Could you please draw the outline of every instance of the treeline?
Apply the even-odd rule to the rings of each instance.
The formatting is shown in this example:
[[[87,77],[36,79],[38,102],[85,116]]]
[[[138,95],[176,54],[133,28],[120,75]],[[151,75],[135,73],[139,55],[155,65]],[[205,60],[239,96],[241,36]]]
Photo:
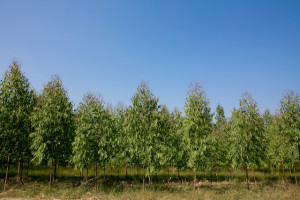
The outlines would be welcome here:
[[[190,85],[184,108],[185,116],[178,110],[169,111],[166,106],[159,104],[159,99],[152,94],[146,83],[140,83],[135,94],[131,99],[131,105],[127,107],[121,104],[114,107],[104,102],[102,97],[89,93],[85,94],[79,106],[75,110],[59,77],[55,76],[46,84],[41,92],[37,93],[30,85],[28,80],[21,71],[19,65],[14,62],[5,73],[0,85],[0,155],[1,167],[6,168],[5,189],[10,162],[17,163],[18,169],[17,178],[20,182],[20,167],[26,162],[38,165],[47,163],[50,168],[50,185],[55,179],[56,167],[70,165],[83,171],[92,167],[105,169],[111,167],[135,167],[143,169],[143,188],[145,184],[145,176],[151,181],[153,172],[171,166],[177,167],[178,171],[186,169],[192,169],[194,173],[194,188],[196,183],[196,170],[216,170],[245,169],[249,188],[248,170],[254,170],[259,168],[280,169],[285,177],[285,169],[293,169],[296,185],[297,181],[296,170],[299,165],[300,135],[300,103],[299,96],[292,91],[287,92],[282,98],[278,113],[272,116],[268,109],[261,116],[257,104],[249,94],[242,95],[238,108],[234,109],[230,118],[225,118],[224,110],[219,104],[214,113],[210,110],[208,97],[197,82]]]

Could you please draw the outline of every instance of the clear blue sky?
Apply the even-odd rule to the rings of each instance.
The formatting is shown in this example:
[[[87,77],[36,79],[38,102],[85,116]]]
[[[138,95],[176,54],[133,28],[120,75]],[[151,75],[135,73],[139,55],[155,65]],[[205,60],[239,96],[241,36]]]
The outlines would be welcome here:
[[[144,80],[148,83],[154,94],[160,98],[160,103],[165,104],[171,109],[176,106],[182,110],[187,93],[189,82],[199,81],[210,99],[213,112],[219,102],[225,109],[226,116],[230,116],[233,108],[238,106],[238,102],[243,92],[249,92],[258,103],[261,112],[268,108],[274,113],[285,90],[290,89],[300,93],[300,1],[250,0],[252,1],[208,0],[204,1],[148,0],[125,1],[121,0],[74,1],[58,0],[44,1],[18,0],[0,0],[0,71],[1,77],[14,58],[22,64],[22,69],[34,88],[40,91],[53,74],[58,74],[62,79],[72,101],[77,106],[86,91],[104,95],[104,100],[115,105],[120,101],[128,105],[139,83]]]

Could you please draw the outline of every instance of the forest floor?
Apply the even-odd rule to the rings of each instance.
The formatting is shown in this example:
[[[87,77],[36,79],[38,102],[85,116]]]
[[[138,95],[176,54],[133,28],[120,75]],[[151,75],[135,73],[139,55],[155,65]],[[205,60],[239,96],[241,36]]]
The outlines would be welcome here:
[[[295,184],[291,175],[284,183],[279,174],[275,174],[271,177],[268,173],[260,172],[256,172],[256,183],[251,176],[250,190],[247,189],[247,184],[242,172],[235,172],[231,174],[231,178],[226,177],[219,173],[219,178],[215,175],[199,173],[196,189],[193,189],[192,174],[189,172],[182,172],[179,180],[174,172],[169,179],[166,171],[158,173],[158,176],[153,176],[153,181],[150,185],[147,178],[145,190],[143,192],[141,174],[137,176],[133,174],[127,178],[121,173],[119,178],[114,172],[112,179],[109,174],[105,180],[101,172],[98,181],[98,191],[96,191],[95,184],[95,178],[91,175],[88,180],[83,180],[78,176],[71,176],[71,172],[67,169],[61,168],[55,181],[50,188],[48,181],[47,171],[42,169],[32,171],[29,175],[24,177],[22,183],[18,183],[14,173],[10,174],[10,178],[8,182],[7,190],[4,193],[3,188],[4,178],[0,179],[0,199],[110,199],[143,199],[147,200],[164,199],[186,200],[201,199],[220,199],[224,200],[245,199],[249,200],[253,199],[257,200],[264,199],[291,199],[300,200],[300,186]],[[208,178],[212,178],[212,183]]]

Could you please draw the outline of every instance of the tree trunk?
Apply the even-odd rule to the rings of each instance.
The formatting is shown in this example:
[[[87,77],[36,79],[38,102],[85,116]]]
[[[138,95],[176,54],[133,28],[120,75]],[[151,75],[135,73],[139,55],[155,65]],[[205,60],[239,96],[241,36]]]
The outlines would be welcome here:
[[[87,175],[86,180],[88,180],[88,176],[89,178],[88,173],[88,166],[86,169],[86,177]]]
[[[120,177],[120,168],[118,166],[118,180]]]
[[[51,161],[50,168],[50,176],[49,185],[51,188],[52,176],[51,178],[52,172],[52,163]]]
[[[168,166],[168,176],[167,180],[168,178],[167,182],[169,183],[170,177],[170,171],[169,173],[170,168],[169,170],[170,166]]]
[[[21,159],[21,172],[20,181],[23,182],[23,176],[24,176],[23,172],[24,166],[23,167],[24,161],[25,160]]]
[[[105,170],[105,165],[104,168],[104,181],[106,179]]]
[[[193,171],[194,179],[194,191],[196,187],[196,170]]]
[[[2,177],[4,165],[3,166],[1,161],[0,160],[1,166],[1,172],[0,179],[2,179]]]
[[[212,176],[212,168],[211,170],[210,177],[211,185],[212,187],[212,181],[213,183]]]
[[[177,168],[178,174],[178,179],[180,179],[180,176],[179,167]]]
[[[145,193],[145,166],[143,164],[143,190]]]
[[[9,159],[10,159],[8,155],[7,166],[6,174],[4,186],[4,190],[5,192],[6,188],[8,178],[9,164]]]
[[[273,168],[273,164],[271,162],[271,168],[272,176],[274,173]]]
[[[175,171],[174,166],[174,162],[172,160],[172,172],[174,175],[174,169]]]
[[[57,162],[55,160],[54,167],[53,180],[52,182],[54,183],[56,178],[56,174]]]
[[[296,185],[298,185],[297,174],[296,176],[295,164],[293,164],[293,168],[295,180]]]
[[[127,160],[125,163],[125,168],[126,180],[127,178]]]
[[[292,176],[291,168],[289,168],[290,176]]]
[[[283,173],[284,183],[286,180],[285,172],[284,167],[284,163],[282,159],[282,169]]]
[[[256,183],[255,170],[252,166],[252,174],[254,182]]]
[[[29,173],[30,161],[30,157],[28,157],[27,162],[27,170],[26,175],[28,176],[29,175],[28,171]]]
[[[111,175],[111,179],[112,177],[112,165],[111,167],[111,171],[110,169]]]
[[[18,165],[17,178],[17,182],[20,182],[20,158],[18,161]]]
[[[247,184],[248,192],[250,190],[249,181],[249,177],[248,168],[246,164],[246,172],[247,180]]]
[[[98,191],[98,182],[97,169],[97,163],[96,166],[95,173],[96,171],[95,178],[95,183],[96,191]]]

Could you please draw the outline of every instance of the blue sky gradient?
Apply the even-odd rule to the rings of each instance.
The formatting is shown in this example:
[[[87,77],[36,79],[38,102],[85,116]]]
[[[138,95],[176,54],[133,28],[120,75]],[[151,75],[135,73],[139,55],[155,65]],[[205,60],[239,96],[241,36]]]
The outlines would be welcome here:
[[[146,81],[154,94],[160,98],[160,104],[166,104],[171,111],[175,106],[182,110],[187,96],[188,85],[192,81],[199,81],[208,95],[213,112],[219,102],[224,107],[226,116],[230,116],[233,108],[237,108],[240,97],[245,92],[249,92],[258,103],[261,113],[268,107],[274,114],[285,90],[291,89],[300,93],[300,1],[255,0],[251,1],[229,0],[212,1],[142,0],[129,1],[117,0],[78,1],[56,0],[46,1],[0,0],[0,73],[2,77],[12,60],[18,60],[22,65],[22,69],[34,88],[40,91],[53,74],[58,74],[62,79],[72,101],[77,106],[84,94],[88,91],[103,95],[105,101],[115,105],[120,101],[130,106],[130,99],[136,91],[137,86],[142,80]]]

